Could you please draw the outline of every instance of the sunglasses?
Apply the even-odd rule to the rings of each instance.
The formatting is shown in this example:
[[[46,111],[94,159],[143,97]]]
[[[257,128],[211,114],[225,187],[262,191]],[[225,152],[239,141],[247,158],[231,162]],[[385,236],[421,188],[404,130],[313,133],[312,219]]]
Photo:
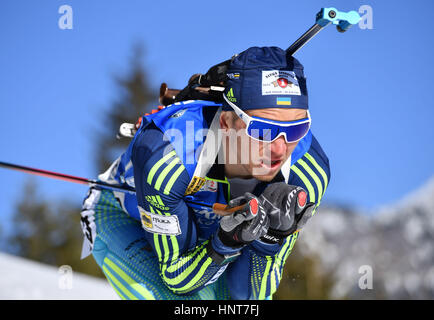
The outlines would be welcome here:
[[[307,109],[307,117],[299,120],[285,122],[250,116],[244,112],[232,102],[231,102],[223,95],[225,100],[246,125],[246,131],[247,135],[254,139],[259,141],[272,142],[283,135],[287,143],[297,142],[303,138],[309,131],[311,124],[311,119],[309,111]]]

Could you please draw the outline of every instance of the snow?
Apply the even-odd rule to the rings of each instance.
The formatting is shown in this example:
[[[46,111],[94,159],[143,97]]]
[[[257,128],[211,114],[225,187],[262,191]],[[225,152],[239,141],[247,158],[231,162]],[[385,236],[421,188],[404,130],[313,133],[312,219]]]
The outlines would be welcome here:
[[[78,273],[71,270],[69,266],[61,266],[58,268],[0,252],[0,300],[31,300],[35,299],[46,300],[118,300],[119,298],[115,292],[110,286],[106,280],[93,277]]]

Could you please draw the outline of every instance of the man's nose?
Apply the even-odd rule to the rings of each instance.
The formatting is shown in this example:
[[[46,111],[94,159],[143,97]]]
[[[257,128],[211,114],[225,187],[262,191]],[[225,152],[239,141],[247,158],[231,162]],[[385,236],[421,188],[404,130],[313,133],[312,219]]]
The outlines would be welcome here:
[[[281,136],[275,140],[276,141],[271,142],[270,149],[271,155],[274,157],[280,157],[286,154],[287,148],[287,144],[285,138],[282,136]]]

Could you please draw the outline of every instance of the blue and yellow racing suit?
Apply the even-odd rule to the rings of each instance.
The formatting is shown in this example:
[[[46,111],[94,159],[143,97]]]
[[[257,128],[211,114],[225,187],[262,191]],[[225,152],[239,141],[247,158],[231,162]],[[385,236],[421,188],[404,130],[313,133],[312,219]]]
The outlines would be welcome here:
[[[141,125],[127,149],[99,179],[112,184],[135,187],[136,194],[94,188],[90,189],[83,205],[82,224],[85,237],[83,256],[90,250],[111,285],[122,299],[270,299],[277,289],[282,276],[284,264],[300,232],[293,233],[280,245],[255,241],[241,249],[225,247],[214,234],[218,228],[220,217],[213,213],[211,207],[213,203],[227,203],[231,197],[231,186],[224,174],[224,165],[219,162],[221,140],[218,134],[220,105],[210,101],[184,101],[169,106],[156,113],[142,117]],[[310,131],[299,143],[289,159],[272,182],[285,181],[289,184],[303,187],[308,193],[308,200],[319,205],[330,180],[329,160]],[[213,260],[208,251],[208,244],[221,255],[231,255],[241,250],[241,254],[232,262],[219,264]],[[252,192],[258,197],[268,184],[260,181]]]

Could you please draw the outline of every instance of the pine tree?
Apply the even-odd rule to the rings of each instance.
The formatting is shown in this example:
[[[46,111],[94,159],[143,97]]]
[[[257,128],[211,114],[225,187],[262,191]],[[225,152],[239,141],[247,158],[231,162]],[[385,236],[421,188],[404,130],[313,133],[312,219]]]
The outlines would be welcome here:
[[[22,198],[18,202],[12,220],[12,232],[8,239],[8,244],[12,252],[17,255],[44,263],[57,266],[66,265],[71,266],[74,271],[86,273],[98,276],[103,276],[101,272],[94,261],[89,259],[86,261],[80,259],[81,248],[83,237],[80,225],[80,203],[71,203],[66,200],[58,199],[54,201],[45,199],[37,192],[38,187],[35,178],[29,178],[23,188]]]
[[[104,131],[100,131],[96,136],[95,142],[96,150],[95,154],[96,158],[96,163],[98,172],[104,172],[111,164],[126,148],[130,142],[130,138],[118,139],[115,138],[121,124],[125,122],[132,123],[136,123],[141,116],[157,106],[158,102],[158,90],[150,87],[147,78],[146,73],[141,62],[143,54],[142,46],[136,45],[132,51],[132,57],[130,61],[129,69],[126,76],[115,76],[115,81],[119,90],[119,98],[111,104],[106,114],[101,117],[104,124]]]
[[[80,223],[81,199],[76,199],[72,202],[61,199],[43,199],[38,192],[38,187],[35,180],[29,180],[23,187],[22,198],[18,200],[12,219],[12,231],[10,236],[6,238],[5,245],[12,253],[20,256],[56,266],[65,265],[70,265],[74,271],[86,273],[103,277],[102,273],[92,257],[80,261],[83,236]],[[119,89],[119,97],[110,107],[106,115],[100,116],[104,125],[95,136],[95,162],[99,173],[105,170],[126,148],[131,140],[127,139],[116,140],[116,133],[123,122],[135,123],[141,115],[152,109],[151,102],[158,103],[158,91],[150,89],[145,72],[141,64],[142,49],[139,45],[132,50],[132,58],[129,63],[128,72],[126,76],[115,76],[114,80]]]

